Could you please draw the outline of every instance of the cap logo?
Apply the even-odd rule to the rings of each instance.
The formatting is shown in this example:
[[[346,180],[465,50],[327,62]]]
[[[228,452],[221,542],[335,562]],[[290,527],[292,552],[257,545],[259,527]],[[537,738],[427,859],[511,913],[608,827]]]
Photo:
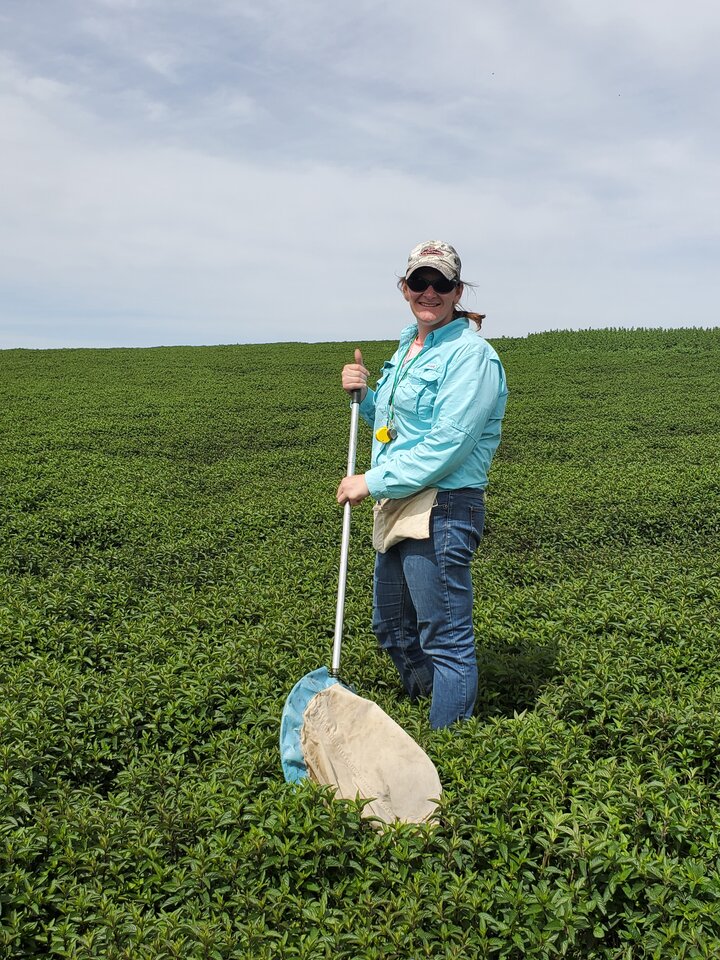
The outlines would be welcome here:
[[[445,256],[444,251],[432,246],[428,246],[423,248],[420,252],[420,256],[434,255],[437,256]]]

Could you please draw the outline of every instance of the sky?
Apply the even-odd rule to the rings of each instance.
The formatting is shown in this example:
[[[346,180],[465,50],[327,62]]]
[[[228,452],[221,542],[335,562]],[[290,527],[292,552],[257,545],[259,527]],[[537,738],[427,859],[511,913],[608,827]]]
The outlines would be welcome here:
[[[465,0],[202,0],[2,0],[0,21],[0,348],[104,347],[394,339],[411,317],[396,284],[414,244],[436,238],[453,243],[462,258],[466,308],[487,314],[482,333],[490,339],[548,330],[604,327],[717,326],[720,273],[720,4],[706,0]]]

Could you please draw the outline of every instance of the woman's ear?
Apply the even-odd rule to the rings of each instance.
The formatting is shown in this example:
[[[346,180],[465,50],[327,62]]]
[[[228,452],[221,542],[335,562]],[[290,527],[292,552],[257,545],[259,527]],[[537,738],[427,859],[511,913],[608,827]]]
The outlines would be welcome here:
[[[455,305],[459,302],[462,297],[464,286],[461,281],[457,286],[455,292],[454,300],[453,301],[453,305]]]
[[[405,300],[410,303],[410,298],[407,285],[404,280],[401,287],[401,291]]]

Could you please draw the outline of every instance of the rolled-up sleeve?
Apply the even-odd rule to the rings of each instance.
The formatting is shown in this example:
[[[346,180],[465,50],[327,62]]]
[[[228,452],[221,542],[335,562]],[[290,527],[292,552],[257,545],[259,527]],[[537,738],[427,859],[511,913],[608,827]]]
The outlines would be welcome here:
[[[366,395],[360,404],[359,411],[364,420],[372,427],[374,425],[375,409],[375,391],[368,387]]]

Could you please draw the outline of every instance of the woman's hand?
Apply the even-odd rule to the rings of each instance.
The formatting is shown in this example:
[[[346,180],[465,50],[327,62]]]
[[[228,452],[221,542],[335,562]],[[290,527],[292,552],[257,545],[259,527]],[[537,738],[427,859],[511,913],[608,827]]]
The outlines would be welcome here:
[[[348,501],[351,506],[355,506],[362,502],[369,494],[369,490],[363,474],[358,475],[346,476],[341,482],[337,491],[337,500],[339,504],[343,505]]]
[[[342,372],[342,385],[344,390],[350,393],[356,390],[360,390],[360,397],[361,403],[367,393],[367,380],[370,373],[364,365],[361,350],[356,348],[354,354],[356,363],[344,365]]]

